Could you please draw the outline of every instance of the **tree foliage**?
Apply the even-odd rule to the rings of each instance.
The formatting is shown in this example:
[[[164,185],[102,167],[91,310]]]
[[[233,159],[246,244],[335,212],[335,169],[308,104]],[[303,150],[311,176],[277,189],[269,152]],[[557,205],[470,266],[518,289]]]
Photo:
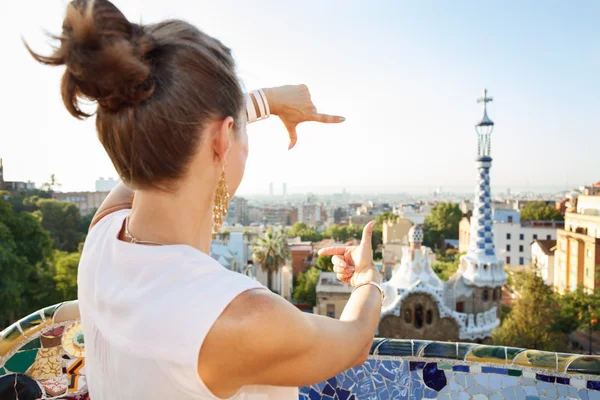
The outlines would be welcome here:
[[[316,261],[316,268],[320,270],[320,271],[329,272],[333,272],[332,256],[318,256],[317,260]]]
[[[537,201],[535,202],[527,203],[521,210],[521,221],[561,221],[565,218],[554,206],[547,203],[543,201]]]
[[[268,288],[273,291],[272,275],[284,266],[287,259],[290,258],[290,251],[287,242],[287,236],[284,231],[277,229],[269,228],[263,237],[259,237],[256,241],[253,247],[253,258],[256,263],[260,264],[261,268],[268,274]]]
[[[432,248],[441,248],[445,239],[455,239],[458,237],[459,223],[464,216],[458,204],[454,203],[442,202],[433,207],[425,219],[424,230],[424,237],[423,244]]]
[[[49,231],[56,249],[69,252],[73,252],[77,251],[78,246],[85,238],[85,234],[80,233],[81,222],[81,218],[78,207],[74,203],[61,201],[53,199],[40,199],[37,203],[38,209],[33,213],[40,218],[43,228]]]
[[[525,277],[520,297],[514,304],[510,313],[504,320],[502,324],[493,334],[493,339],[496,344],[533,349],[551,351],[562,350],[561,346],[565,341],[565,335],[556,329],[551,322],[556,320],[559,309],[559,302],[549,286],[544,283],[541,277],[534,273],[528,273]]]
[[[75,253],[57,253],[52,249],[53,241],[51,235],[42,225],[41,216],[37,207],[38,198],[20,197],[17,201],[12,196],[7,199],[0,198],[0,277],[0,327],[5,327],[17,319],[43,307],[66,300],[76,298],[77,288],[76,283],[77,269],[81,250],[76,246]],[[19,211],[14,210],[13,204],[17,204]]]
[[[296,285],[293,292],[293,298],[296,303],[303,304],[310,304],[314,306],[316,305],[316,288],[321,270],[315,267],[312,267],[304,272],[301,272],[298,276]]]
[[[322,240],[322,235],[317,231],[308,227],[304,222],[296,222],[288,232],[288,236],[300,237],[302,241],[318,242],[318,241]]]

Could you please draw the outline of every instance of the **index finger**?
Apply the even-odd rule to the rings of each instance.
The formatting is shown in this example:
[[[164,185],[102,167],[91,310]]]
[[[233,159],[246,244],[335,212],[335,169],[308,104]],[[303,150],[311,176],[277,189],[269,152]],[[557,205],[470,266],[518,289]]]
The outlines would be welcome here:
[[[318,251],[318,255],[321,256],[325,256],[344,255],[346,250],[346,247],[328,247],[322,249]]]
[[[322,114],[317,112],[313,112],[310,117],[310,120],[313,121],[323,123],[340,123],[345,121],[345,117],[333,115],[326,114]]]

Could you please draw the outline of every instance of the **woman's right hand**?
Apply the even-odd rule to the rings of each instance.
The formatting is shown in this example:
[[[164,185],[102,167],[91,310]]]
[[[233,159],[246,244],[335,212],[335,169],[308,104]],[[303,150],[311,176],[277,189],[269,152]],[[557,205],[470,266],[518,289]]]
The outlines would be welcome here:
[[[333,270],[336,274],[338,279],[347,284],[355,286],[362,282],[369,281],[381,282],[381,277],[374,265],[373,259],[372,240],[372,233],[376,222],[371,220],[364,228],[360,246],[336,247],[330,247],[322,249],[317,253],[321,256],[332,255]]]

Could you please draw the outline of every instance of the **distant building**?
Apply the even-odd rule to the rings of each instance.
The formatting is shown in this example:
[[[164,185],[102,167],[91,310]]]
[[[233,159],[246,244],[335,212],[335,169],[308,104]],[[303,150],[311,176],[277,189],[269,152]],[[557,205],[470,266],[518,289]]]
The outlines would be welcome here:
[[[375,216],[371,215],[351,215],[349,218],[349,223],[350,225],[363,226],[375,219]]]
[[[326,316],[333,318],[339,319],[343,310],[347,303],[352,291],[352,287],[338,280],[334,272],[321,272],[316,287],[316,305],[314,310],[314,314]]]
[[[31,190],[35,189],[35,185],[33,182],[11,181],[4,181],[4,172],[2,158],[0,158],[0,190],[3,190],[11,192],[14,191]]]
[[[327,217],[324,206],[318,203],[303,203],[298,206],[298,222],[302,222],[309,226],[319,226],[327,220]]]
[[[407,243],[407,237],[409,230],[413,225],[410,220],[403,218],[399,217],[394,220],[389,220],[384,222],[382,227],[383,233],[383,244],[385,245],[391,243]]]
[[[531,245],[531,264],[547,285],[553,286],[554,282],[554,267],[555,265],[554,256],[557,240],[535,240]]]
[[[570,201],[565,216],[565,228],[558,230],[557,244],[555,254],[555,271],[554,286],[561,293],[571,290],[575,290],[578,286],[583,286],[586,290],[591,291],[600,288],[600,191],[595,192],[593,187],[587,193],[598,193],[594,195],[581,195]]]
[[[494,244],[499,258],[503,259],[506,265],[517,265],[522,266],[531,264],[531,243],[536,240],[556,240],[557,236],[557,230],[564,226],[564,222],[560,221],[534,221],[522,222],[520,218],[520,211],[515,209],[497,209],[493,210],[493,217],[492,228],[494,239]],[[459,224],[459,252],[463,252],[467,251],[471,237],[471,221],[464,217]]]
[[[300,242],[300,241],[296,243],[289,243],[289,247],[292,260],[291,265],[293,272],[293,276],[297,277],[299,273],[303,272],[314,264],[314,256],[312,244],[311,242]]]
[[[483,103],[483,117],[476,127],[478,138],[478,156],[476,160],[478,176],[468,251],[461,257],[458,271],[446,282],[441,281],[432,269],[430,248],[422,246],[423,230],[415,225],[409,230],[408,237],[409,246],[401,245],[401,260],[394,268],[391,279],[383,284],[388,299],[382,310],[377,334],[382,337],[437,340],[491,342],[492,331],[500,325],[502,290],[507,278],[503,260],[497,256],[495,251],[490,189],[491,147],[491,135],[494,124],[487,115],[487,103],[491,101],[485,89],[483,98],[477,100]]]
[[[119,184],[120,180],[118,180],[110,178],[104,178],[102,177],[95,181],[95,188],[96,192],[109,192],[113,189]]]
[[[230,201],[227,219],[228,224],[231,225],[239,224],[244,226],[249,225],[249,221],[248,202],[245,198],[237,196],[233,196],[235,197]]]
[[[109,194],[109,192],[53,192],[53,198],[62,201],[72,202],[78,206],[81,215],[84,216],[96,211]]]
[[[276,205],[265,205],[262,210],[263,216],[262,221],[264,225],[273,226],[280,226],[285,227],[291,225],[292,215],[292,209],[287,206],[280,205],[274,204]]]

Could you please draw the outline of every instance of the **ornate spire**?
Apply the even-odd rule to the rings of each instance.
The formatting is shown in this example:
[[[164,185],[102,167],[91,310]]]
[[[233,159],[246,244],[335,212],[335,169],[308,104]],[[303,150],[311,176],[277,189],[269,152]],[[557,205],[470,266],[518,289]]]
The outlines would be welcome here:
[[[495,286],[502,285],[506,279],[502,261],[497,259],[494,245],[490,182],[490,170],[492,162],[491,153],[491,142],[490,137],[495,123],[487,116],[487,103],[493,100],[487,93],[485,88],[483,97],[477,100],[483,104],[483,115],[481,121],[474,126],[478,134],[478,156],[477,160],[478,176],[478,181],[475,192],[474,210],[471,220],[471,238],[468,253],[461,261],[464,265],[463,277],[477,286]]]

